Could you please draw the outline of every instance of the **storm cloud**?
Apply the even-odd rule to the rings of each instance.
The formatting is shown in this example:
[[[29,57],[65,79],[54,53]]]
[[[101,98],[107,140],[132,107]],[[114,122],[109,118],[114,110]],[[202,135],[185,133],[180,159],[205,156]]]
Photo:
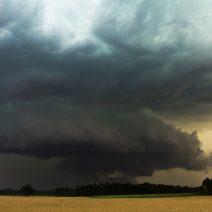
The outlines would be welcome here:
[[[200,1],[191,1],[174,3],[170,1],[143,1],[139,0],[132,3],[125,1],[95,1],[88,3],[83,1],[66,3],[57,1],[55,3],[35,1],[26,2],[14,1],[1,1],[1,15],[0,42],[1,48],[0,52],[1,60],[1,95],[2,101],[40,99],[64,97],[74,101],[87,103],[95,105],[125,105],[127,109],[139,110],[143,107],[148,107],[158,112],[183,108],[187,114],[192,109],[197,109],[206,103],[211,103],[211,59],[210,31],[211,27],[210,18],[210,2],[200,3]],[[189,14],[186,9],[189,4],[193,5]],[[85,6],[79,10],[81,4]]]
[[[18,154],[48,160],[52,158],[57,158],[56,168],[64,169],[81,176],[88,176],[92,179],[115,176],[121,176],[129,178],[152,175],[156,170],[165,170],[179,167],[189,170],[203,170],[210,166],[211,158],[201,148],[201,143],[196,133],[187,133],[164,120],[179,117],[195,120],[200,116],[212,115],[212,77],[211,73],[212,43],[211,37],[212,21],[212,6],[211,1],[190,0],[184,1],[158,0],[113,1],[109,0],[74,1],[0,0],[0,140],[0,152],[5,154]]]
[[[8,123],[14,128],[7,131],[7,127],[1,126],[1,132],[0,153],[19,154],[44,159],[48,159],[55,158],[59,159],[56,164],[58,168],[62,168],[82,177],[93,179],[106,178],[117,174],[129,179],[138,176],[147,176],[152,175],[154,171],[181,167],[188,170],[205,170],[211,163],[211,156],[206,155],[200,147],[200,142],[195,132],[191,134],[184,132],[165,122],[150,111],[145,111],[133,114],[128,114],[116,112],[111,114],[106,111],[96,111],[80,108],[72,108],[66,109],[66,117],[58,107],[56,116],[50,110],[43,114],[39,114],[32,115],[33,112],[27,112],[21,117],[17,117],[17,123]],[[84,111],[84,115],[81,111]]]

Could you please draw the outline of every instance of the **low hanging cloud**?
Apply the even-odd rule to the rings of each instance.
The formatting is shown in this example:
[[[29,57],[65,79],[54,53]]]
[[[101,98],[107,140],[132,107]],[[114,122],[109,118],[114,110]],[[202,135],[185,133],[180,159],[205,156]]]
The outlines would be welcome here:
[[[86,177],[93,180],[103,177],[106,179],[115,177],[118,175],[120,179],[125,178],[132,179],[138,176],[150,176],[157,170],[163,170],[175,168],[183,168],[189,170],[205,170],[211,163],[211,156],[207,155],[201,148],[201,144],[195,132],[190,134],[182,131],[167,123],[150,111],[146,111],[134,114],[116,113],[108,113],[104,111],[95,112],[92,110],[82,113],[77,108],[70,108],[66,111],[67,117],[62,117],[57,111],[55,116],[52,110],[35,116],[25,113],[22,117],[18,117],[13,129],[1,129],[0,153],[18,154],[22,155],[31,156],[47,160],[53,158],[58,159],[57,167],[67,170],[81,177]]]

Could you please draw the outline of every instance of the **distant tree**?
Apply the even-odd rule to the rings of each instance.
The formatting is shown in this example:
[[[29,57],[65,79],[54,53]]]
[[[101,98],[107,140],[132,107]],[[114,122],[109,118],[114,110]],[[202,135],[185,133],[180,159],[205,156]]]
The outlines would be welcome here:
[[[212,179],[208,178],[207,178],[203,180],[202,185],[202,190],[204,194],[208,195],[212,195]]]
[[[23,194],[25,196],[29,196],[34,194],[35,193],[35,189],[34,188],[33,189],[31,185],[27,184],[27,185],[22,186],[21,191],[20,189],[22,195]]]

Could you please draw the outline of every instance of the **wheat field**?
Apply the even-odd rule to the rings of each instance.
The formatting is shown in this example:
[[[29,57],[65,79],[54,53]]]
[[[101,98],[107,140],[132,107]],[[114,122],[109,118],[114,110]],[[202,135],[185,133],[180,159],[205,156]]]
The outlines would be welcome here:
[[[194,211],[203,212],[207,212],[212,211],[212,197],[185,197],[163,198],[144,198],[138,199],[129,198],[101,199],[91,198],[61,197],[10,197],[2,196],[0,199],[0,212],[70,212],[74,211],[79,212],[120,212],[124,211],[133,212],[139,211],[152,212],[172,211],[187,212]]]

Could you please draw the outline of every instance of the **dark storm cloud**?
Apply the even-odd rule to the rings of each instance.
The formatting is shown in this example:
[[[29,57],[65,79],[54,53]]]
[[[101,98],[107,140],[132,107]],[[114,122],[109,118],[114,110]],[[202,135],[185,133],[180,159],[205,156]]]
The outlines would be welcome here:
[[[191,134],[182,131],[166,123],[161,119],[149,112],[144,112],[136,114],[127,114],[117,113],[112,115],[103,113],[100,120],[101,112],[96,118],[89,113],[83,115],[77,111],[69,113],[69,117],[62,117],[58,114],[59,117],[49,117],[43,114],[38,117],[30,117],[26,113],[24,118],[20,118],[17,126],[14,126],[14,131],[9,135],[2,129],[1,135],[0,152],[25,155],[45,159],[56,158],[60,159],[58,166],[82,177],[85,176],[92,179],[96,179],[101,176],[105,177],[117,173],[126,177],[147,176],[151,175],[156,170],[161,170],[179,167],[189,170],[201,170],[206,168],[211,162],[211,157],[209,157],[200,149],[200,142],[195,132]]]
[[[211,48],[209,15],[201,1],[178,2],[158,0],[113,1],[103,0],[97,10],[92,12],[97,0],[76,3],[63,1],[41,2],[36,0],[30,1],[0,1],[0,113],[1,117],[0,126],[0,153],[20,154],[44,159],[59,158],[60,162],[58,166],[64,168],[82,176],[89,175],[95,178],[100,174],[108,176],[119,174],[126,177],[134,177],[140,175],[151,175],[155,170],[168,169],[180,167],[190,170],[201,170],[207,168],[210,159],[201,149],[201,143],[195,134],[190,134],[177,129],[173,126],[166,123],[160,118],[147,113],[139,113],[145,108],[149,108],[159,113],[171,116],[188,116],[192,114],[193,118],[200,113],[211,113]],[[188,14],[188,2],[193,6]],[[212,5],[207,1],[208,9]],[[201,110],[207,104],[207,110]]]
[[[175,104],[190,111],[190,101],[195,105],[204,104],[204,99],[210,102],[211,80],[210,73],[211,65],[202,52],[193,41],[193,37],[187,41],[194,27],[182,11],[183,21],[179,14],[169,18],[170,13],[174,8],[170,2],[165,6],[162,1],[136,1],[135,3],[103,1],[103,5],[100,11],[101,17],[94,22],[92,30],[96,40],[84,42],[61,50],[60,45],[62,38],[57,34],[42,35],[42,18],[42,5],[33,0],[32,6],[26,5],[22,11],[16,0],[14,4],[16,8],[14,15],[12,7],[3,2],[2,12],[8,19],[2,18],[2,30],[8,31],[1,42],[1,67],[2,81],[0,85],[2,89],[1,95],[2,99],[11,100],[19,98],[24,100],[37,98],[44,99],[49,97],[60,98],[71,98],[77,101],[89,102],[95,105],[103,102],[112,106],[118,104],[126,105],[127,108],[138,110],[143,107],[149,107],[159,112],[163,109],[175,109]]]

